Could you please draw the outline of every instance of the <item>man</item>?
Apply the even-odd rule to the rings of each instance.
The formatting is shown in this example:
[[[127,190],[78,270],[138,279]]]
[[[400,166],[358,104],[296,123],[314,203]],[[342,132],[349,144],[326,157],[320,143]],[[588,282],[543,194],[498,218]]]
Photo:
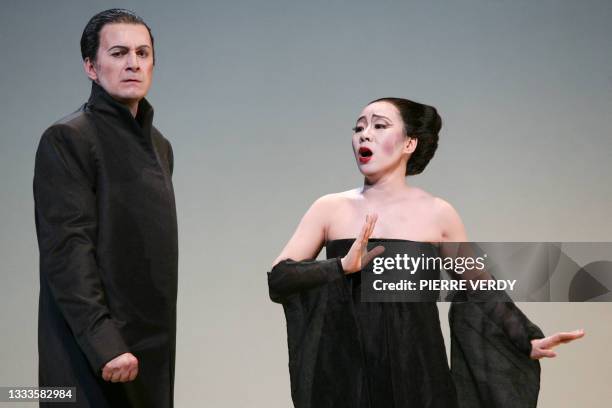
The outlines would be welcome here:
[[[151,84],[154,65],[154,44],[150,29],[140,17],[127,10],[111,9],[95,15],[86,26],[81,39],[81,50],[86,74],[92,81],[91,97],[79,110],[54,124],[42,135],[36,157],[34,188],[36,225],[40,254],[39,346],[39,381],[41,387],[55,386],[76,387],[76,402],[70,407],[172,407],[175,358],[177,270],[177,223],[172,182],[173,158],[171,145],[152,124],[153,108],[144,98]]]

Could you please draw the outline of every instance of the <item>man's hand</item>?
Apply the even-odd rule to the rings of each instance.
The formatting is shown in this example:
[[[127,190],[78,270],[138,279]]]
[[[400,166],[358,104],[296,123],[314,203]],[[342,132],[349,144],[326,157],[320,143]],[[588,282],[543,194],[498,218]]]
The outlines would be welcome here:
[[[124,353],[111,360],[103,367],[102,376],[105,381],[118,382],[126,382],[133,381],[136,377],[138,373],[138,360],[132,353]]]
[[[532,348],[531,359],[539,359],[545,357],[552,358],[558,355],[551,349],[561,344],[568,343],[579,338],[583,337],[585,333],[583,329],[570,332],[561,332],[545,338],[531,340]]]

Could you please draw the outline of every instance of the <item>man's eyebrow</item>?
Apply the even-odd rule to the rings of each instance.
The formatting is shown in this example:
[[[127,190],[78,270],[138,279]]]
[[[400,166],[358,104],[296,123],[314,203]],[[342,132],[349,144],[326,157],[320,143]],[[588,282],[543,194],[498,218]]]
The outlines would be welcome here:
[[[361,116],[355,121],[358,122],[362,120],[365,120],[366,119],[365,116]]]
[[[109,46],[108,50],[111,50],[116,48],[122,50],[129,50],[129,47],[122,45],[114,45],[110,47]],[[144,44],[136,47],[136,49],[148,48],[152,48],[147,44]]]
[[[108,51],[115,49],[125,50],[129,49],[128,47],[121,45],[114,45],[110,47],[109,46]]]

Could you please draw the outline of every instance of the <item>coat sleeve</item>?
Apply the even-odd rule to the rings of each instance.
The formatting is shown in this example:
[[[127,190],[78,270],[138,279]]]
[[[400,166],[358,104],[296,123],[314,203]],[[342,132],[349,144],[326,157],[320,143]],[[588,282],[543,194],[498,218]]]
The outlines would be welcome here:
[[[449,312],[449,320],[451,331],[451,370],[457,390],[460,407],[479,408],[493,407],[500,408],[529,408],[536,407],[540,388],[540,363],[530,358],[532,339],[545,337],[540,329],[528,319],[513,302],[488,302],[477,302],[453,303]]]
[[[41,280],[49,286],[53,297],[83,352],[96,373],[101,374],[101,368],[112,358],[129,351],[110,314],[96,261],[97,219],[97,205],[95,189],[95,163],[92,158],[92,145],[78,131],[67,125],[54,125],[43,134],[37,151],[33,186],[34,192],[36,224],[40,255],[40,266]]]
[[[291,295],[323,285],[343,277],[344,273],[341,262],[341,258],[338,257],[320,261],[314,260],[295,261],[291,259],[284,260],[276,264],[268,274],[269,295],[272,301],[278,303],[282,303]]]
[[[168,158],[170,174],[171,176],[173,175],[174,165],[174,156],[172,146],[170,142],[168,141],[167,140],[168,150]]]

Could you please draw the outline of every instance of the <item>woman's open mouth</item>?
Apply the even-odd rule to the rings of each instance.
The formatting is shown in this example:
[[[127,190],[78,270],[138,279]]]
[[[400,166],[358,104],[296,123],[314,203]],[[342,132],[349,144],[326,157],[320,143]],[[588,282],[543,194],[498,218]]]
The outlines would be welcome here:
[[[358,151],[359,158],[359,162],[363,164],[367,163],[372,157],[373,153],[369,148],[365,147],[360,147]]]

